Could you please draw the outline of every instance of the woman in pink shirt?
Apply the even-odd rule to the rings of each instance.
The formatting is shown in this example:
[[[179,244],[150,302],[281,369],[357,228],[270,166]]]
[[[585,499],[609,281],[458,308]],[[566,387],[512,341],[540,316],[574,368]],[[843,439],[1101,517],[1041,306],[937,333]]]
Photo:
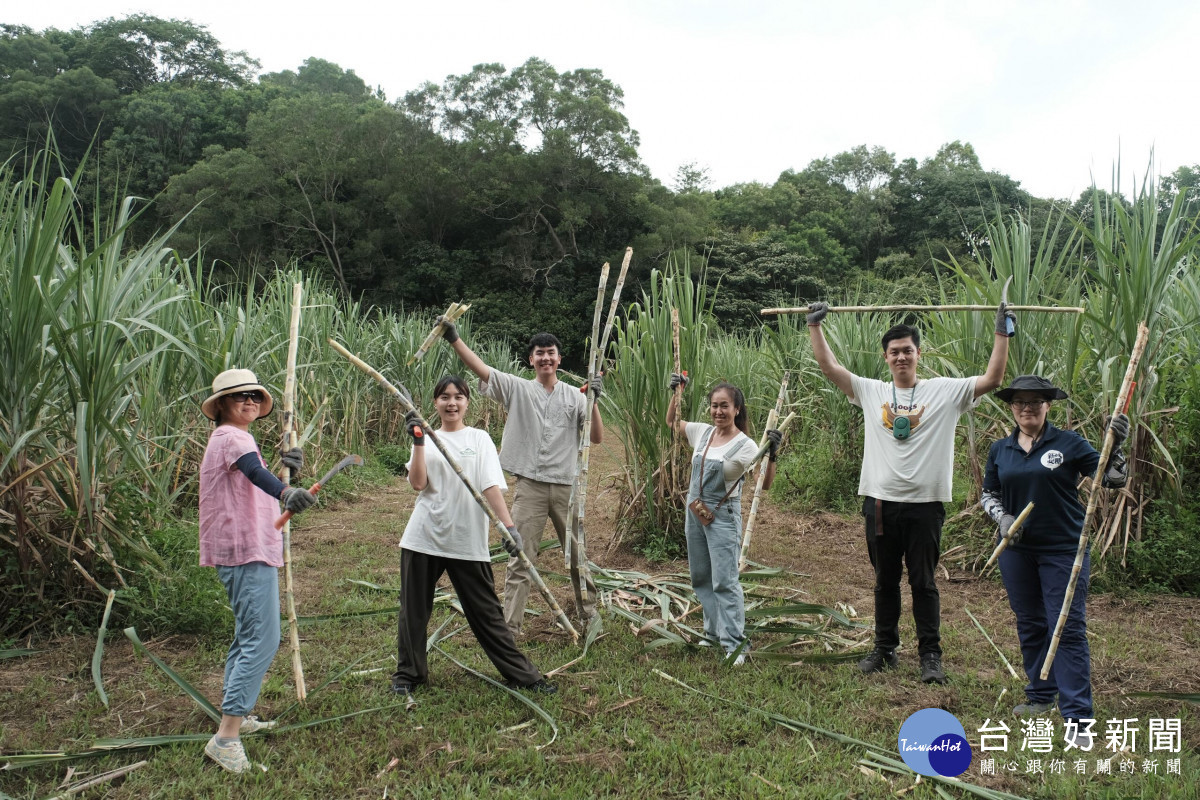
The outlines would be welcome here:
[[[215,567],[227,592],[235,620],[235,634],[227,656],[223,685],[222,718],[219,729],[205,747],[205,753],[229,772],[242,773],[251,769],[240,740],[240,732],[250,733],[273,725],[248,716],[260,693],[262,682],[281,641],[277,568],[283,564],[282,537],[273,524],[282,507],[293,512],[305,511],[316,499],[304,489],[285,486],[267,467],[248,426],[257,419],[270,413],[274,405],[271,396],[250,370],[234,369],[221,372],[213,381],[213,394],[201,404],[204,415],[218,424],[211,434],[200,468],[199,501],[200,565]],[[297,473],[302,467],[302,453],[296,448],[282,454],[284,464]]]

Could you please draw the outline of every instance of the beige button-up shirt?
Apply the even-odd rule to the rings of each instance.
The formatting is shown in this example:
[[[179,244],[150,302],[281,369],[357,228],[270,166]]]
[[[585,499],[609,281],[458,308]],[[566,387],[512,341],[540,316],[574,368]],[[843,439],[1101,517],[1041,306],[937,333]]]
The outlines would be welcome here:
[[[586,410],[586,397],[575,387],[559,380],[549,392],[537,381],[501,372],[492,368],[488,380],[480,383],[480,393],[501,403],[508,413],[501,443],[500,458],[502,468],[512,474],[547,483],[570,484],[574,482],[580,438]]]

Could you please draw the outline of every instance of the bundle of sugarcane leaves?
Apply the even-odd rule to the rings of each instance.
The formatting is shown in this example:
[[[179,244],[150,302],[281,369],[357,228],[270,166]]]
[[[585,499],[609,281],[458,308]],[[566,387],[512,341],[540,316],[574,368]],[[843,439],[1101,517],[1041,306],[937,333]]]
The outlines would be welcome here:
[[[857,660],[866,653],[870,627],[856,619],[854,609],[839,603],[840,609],[795,600],[803,592],[793,587],[767,585],[766,581],[794,573],[753,563],[754,569],[740,573],[746,601],[746,637],[756,640],[752,656],[755,660],[770,660],[792,665],[803,663],[837,663]],[[594,579],[612,613],[627,620],[637,636],[656,636],[645,645],[647,650],[670,646],[691,648],[716,645],[702,633],[702,609],[687,575],[674,573],[653,576],[639,571],[600,568],[593,564]]]

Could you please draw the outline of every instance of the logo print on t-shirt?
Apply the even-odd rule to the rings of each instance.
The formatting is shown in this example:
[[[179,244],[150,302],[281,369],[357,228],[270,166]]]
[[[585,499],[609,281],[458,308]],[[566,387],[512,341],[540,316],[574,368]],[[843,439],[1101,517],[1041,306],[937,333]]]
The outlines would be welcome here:
[[[1054,450],[1049,450],[1042,455],[1041,460],[1041,464],[1048,469],[1053,470],[1060,466],[1064,463],[1064,456],[1060,451]]]
[[[915,431],[921,424],[921,419],[926,409],[924,404],[918,406],[907,414],[900,414],[893,411],[891,404],[885,403],[881,405],[882,415],[882,423],[885,428],[890,431],[894,429],[895,421],[897,417],[907,417],[909,421],[911,431]]]

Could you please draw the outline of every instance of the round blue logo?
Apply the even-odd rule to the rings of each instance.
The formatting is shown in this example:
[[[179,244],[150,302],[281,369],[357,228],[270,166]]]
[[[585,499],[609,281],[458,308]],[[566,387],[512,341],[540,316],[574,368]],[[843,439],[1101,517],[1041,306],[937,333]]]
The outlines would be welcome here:
[[[954,715],[942,709],[921,709],[908,717],[901,727],[898,737],[898,750],[904,762],[917,773],[927,776],[957,777],[968,769],[972,758],[972,748],[967,740],[964,727]]]

